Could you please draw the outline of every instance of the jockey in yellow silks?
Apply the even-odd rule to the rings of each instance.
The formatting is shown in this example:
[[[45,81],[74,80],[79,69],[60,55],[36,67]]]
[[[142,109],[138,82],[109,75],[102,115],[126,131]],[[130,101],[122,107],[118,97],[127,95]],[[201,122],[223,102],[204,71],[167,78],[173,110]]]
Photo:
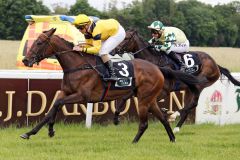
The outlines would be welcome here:
[[[178,64],[181,66],[181,71],[185,70],[186,66],[182,61],[181,59],[177,57],[176,53],[179,53],[188,52],[189,48],[189,42],[187,38],[186,37],[185,33],[181,30],[175,27],[168,27],[164,26],[162,22],[158,21],[154,21],[148,28],[151,29],[152,38],[149,41],[150,44],[154,45],[155,50],[158,51],[163,51]]]
[[[80,51],[90,54],[94,54],[99,55],[108,69],[110,74],[110,78],[107,79],[110,80],[117,80],[116,74],[114,68],[113,69],[113,64],[109,57],[109,53],[119,45],[124,39],[126,35],[124,28],[123,28],[117,20],[113,19],[101,19],[95,22],[89,17],[87,15],[83,14],[79,14],[75,19],[73,23],[78,30],[85,36],[85,40],[87,45],[80,45],[74,46],[73,50]]]

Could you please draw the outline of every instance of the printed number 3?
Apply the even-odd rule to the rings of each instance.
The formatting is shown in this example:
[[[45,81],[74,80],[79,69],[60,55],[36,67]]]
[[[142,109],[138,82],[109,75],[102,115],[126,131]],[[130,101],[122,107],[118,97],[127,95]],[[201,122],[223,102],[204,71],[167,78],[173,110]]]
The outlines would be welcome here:
[[[119,72],[122,76],[127,77],[129,76],[129,73],[127,69],[128,69],[128,66],[126,64],[122,63],[118,63],[118,66],[121,66],[121,70]]]

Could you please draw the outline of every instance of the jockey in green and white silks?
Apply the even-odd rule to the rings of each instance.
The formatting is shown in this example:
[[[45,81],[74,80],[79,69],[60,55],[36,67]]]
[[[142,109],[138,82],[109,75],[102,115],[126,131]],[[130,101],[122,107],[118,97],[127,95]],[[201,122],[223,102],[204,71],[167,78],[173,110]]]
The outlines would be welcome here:
[[[149,41],[150,44],[153,45],[156,51],[163,51],[171,58],[177,63],[181,66],[181,70],[185,70],[186,66],[177,56],[176,53],[179,53],[188,52],[189,48],[189,42],[185,35],[183,31],[175,27],[168,27],[164,26],[162,22],[158,21],[154,21],[148,28],[151,29],[152,38]]]

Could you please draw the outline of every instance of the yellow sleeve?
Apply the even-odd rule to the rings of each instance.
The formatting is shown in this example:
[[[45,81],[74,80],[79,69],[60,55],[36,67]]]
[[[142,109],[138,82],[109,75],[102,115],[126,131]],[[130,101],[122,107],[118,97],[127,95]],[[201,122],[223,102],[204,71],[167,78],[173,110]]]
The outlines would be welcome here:
[[[85,39],[85,41],[86,45],[84,47],[88,48],[93,46],[93,39]]]
[[[92,40],[92,45],[94,46],[91,46],[87,47],[85,52],[91,54],[98,54],[100,50],[101,46],[101,40]]]

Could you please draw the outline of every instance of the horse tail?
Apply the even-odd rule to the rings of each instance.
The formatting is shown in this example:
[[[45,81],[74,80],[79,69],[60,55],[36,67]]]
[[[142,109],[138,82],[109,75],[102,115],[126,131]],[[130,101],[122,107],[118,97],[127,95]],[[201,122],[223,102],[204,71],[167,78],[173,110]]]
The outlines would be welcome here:
[[[168,68],[160,67],[160,69],[162,72],[165,78],[172,79],[174,79],[179,80],[188,85],[196,85],[200,83],[202,83],[206,81],[206,79],[200,79],[195,76],[191,75],[190,74],[179,71],[176,71]]]
[[[163,74],[166,79],[178,80],[182,82],[188,86],[191,91],[192,92],[198,94],[199,92],[198,88],[196,86],[197,84],[206,83],[207,81],[207,79],[203,77],[199,78],[195,76],[191,75],[190,74],[179,71],[176,71],[168,68],[160,67],[160,71],[161,70]]]
[[[233,77],[228,69],[223,67],[219,65],[218,66],[220,70],[220,72],[221,74],[226,76],[234,85],[239,86],[240,86],[240,82]]]

